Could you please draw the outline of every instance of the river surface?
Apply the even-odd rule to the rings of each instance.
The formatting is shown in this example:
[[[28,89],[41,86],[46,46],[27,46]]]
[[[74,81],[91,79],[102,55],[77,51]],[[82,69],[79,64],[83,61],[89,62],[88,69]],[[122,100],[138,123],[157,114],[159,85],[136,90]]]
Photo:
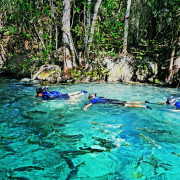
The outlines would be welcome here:
[[[180,96],[179,90],[172,88],[159,87],[146,85],[130,85],[118,83],[95,83],[57,84],[49,85],[49,90],[53,90],[65,93],[70,93],[75,91],[84,90],[89,92],[75,99],[61,99],[51,100],[41,103],[41,99],[35,97],[37,87],[43,87],[39,81],[29,82],[27,78],[21,79],[17,79],[10,77],[0,76],[0,179],[4,180],[8,179],[25,180],[69,180],[73,179],[82,180],[133,180],[137,179],[148,180],[180,180],[180,172],[180,112],[173,112],[176,108],[170,105],[156,103],[165,102],[170,95]],[[84,111],[83,107],[89,103],[88,96],[92,92],[96,92],[98,96],[103,96],[107,98],[131,101],[143,101],[148,100],[155,104],[147,104],[153,109],[126,107],[116,105],[100,104],[95,104]]]

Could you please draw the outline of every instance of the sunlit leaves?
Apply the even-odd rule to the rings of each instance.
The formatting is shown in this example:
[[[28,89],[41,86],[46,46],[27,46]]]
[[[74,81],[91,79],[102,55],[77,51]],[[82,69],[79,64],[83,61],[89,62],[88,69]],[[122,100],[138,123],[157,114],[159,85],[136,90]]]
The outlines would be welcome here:
[[[81,3],[84,5],[86,4],[86,0],[85,0]]]
[[[23,32],[25,33],[23,33],[26,37],[31,38],[31,35],[25,31]]]

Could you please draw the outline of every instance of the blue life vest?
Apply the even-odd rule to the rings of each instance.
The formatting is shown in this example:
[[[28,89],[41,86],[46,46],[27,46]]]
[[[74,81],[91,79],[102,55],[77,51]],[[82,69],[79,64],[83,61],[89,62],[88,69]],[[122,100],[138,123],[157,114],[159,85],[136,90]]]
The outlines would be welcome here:
[[[97,103],[107,103],[107,99],[99,97],[95,97],[91,102],[92,104]]]
[[[175,105],[176,106],[179,108],[180,108],[180,102],[176,102]]]
[[[123,101],[115,99],[108,99],[100,97],[96,97],[90,102],[93,104],[97,103],[101,103],[106,104],[104,103],[112,104],[116,104],[124,106],[126,102],[127,101]]]
[[[59,98],[69,98],[69,95],[68,94],[64,94],[56,91],[50,91],[52,92],[47,92],[43,93],[42,99],[45,100]]]

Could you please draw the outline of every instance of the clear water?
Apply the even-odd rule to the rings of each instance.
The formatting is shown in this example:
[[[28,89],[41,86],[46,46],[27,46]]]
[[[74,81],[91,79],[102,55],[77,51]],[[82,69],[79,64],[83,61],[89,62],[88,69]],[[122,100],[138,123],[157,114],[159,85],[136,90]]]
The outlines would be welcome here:
[[[156,180],[169,179],[176,180],[180,180],[180,173],[179,169],[180,165],[180,112],[173,112],[174,107],[166,105],[149,104],[154,109],[138,108],[129,108],[115,105],[95,104],[86,111],[83,111],[83,107],[90,102],[87,98],[88,94],[83,95],[75,101],[69,100],[53,100],[43,103],[39,103],[40,99],[35,98],[35,88],[42,85],[37,81],[29,83],[24,79],[20,80],[6,77],[0,77],[0,179],[4,180],[9,179],[52,180],[69,180],[73,179],[82,180],[132,180],[130,179]],[[128,85],[117,83],[78,83],[71,85],[50,85],[48,89],[68,93],[80,90],[86,90],[89,92],[97,92],[99,96],[131,101],[137,100],[142,101],[148,100],[152,102],[165,102],[167,97],[180,94],[177,89],[151,86]]]

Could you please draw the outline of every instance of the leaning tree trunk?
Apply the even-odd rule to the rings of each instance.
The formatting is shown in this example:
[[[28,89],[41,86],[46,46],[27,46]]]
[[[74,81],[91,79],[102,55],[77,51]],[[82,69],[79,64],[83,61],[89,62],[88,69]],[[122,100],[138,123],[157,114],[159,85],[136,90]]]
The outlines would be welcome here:
[[[136,26],[135,24],[136,28],[136,38],[135,43],[137,43],[138,45],[139,39],[139,29],[140,17],[140,13],[141,12],[137,13],[136,22]]]
[[[175,51],[175,44],[174,46],[171,54],[171,58],[169,68],[169,74],[167,80],[167,82],[171,82],[172,77],[173,73],[172,74],[174,61]]]
[[[85,48],[85,52],[86,54],[88,43],[88,37],[91,21],[91,10],[90,6],[91,4],[91,0],[88,0],[87,3],[88,8],[86,12],[86,22],[85,31],[84,44]]]
[[[88,41],[88,45],[90,45],[92,43],[93,39],[94,32],[95,26],[95,25],[97,18],[98,10],[102,0],[97,0],[94,10],[94,14],[93,15],[91,28],[90,32],[90,36]],[[88,48],[87,52],[89,53],[90,49],[90,46],[88,46]]]
[[[52,12],[53,13],[51,13],[54,21],[56,34],[56,40],[55,38],[56,46],[56,52],[58,49],[58,32],[56,20],[55,15],[54,9],[55,7],[53,3],[53,0],[50,0],[50,5]],[[51,38],[52,38],[52,37],[51,36]]]
[[[180,22],[179,24],[180,20],[180,16],[176,15],[176,17],[178,17],[176,20],[177,24],[176,22],[176,28],[174,33],[174,37],[172,43],[173,50],[172,48],[172,50],[170,63],[169,68],[169,74],[167,80],[167,82],[172,82],[173,70],[174,58],[175,54],[176,44],[178,41],[179,35],[178,37],[180,26]]]
[[[129,22],[130,10],[131,4],[131,0],[128,0],[127,2],[127,6],[125,18],[124,32],[124,36],[123,49],[123,54],[126,54],[127,52],[127,46],[128,34]]]
[[[75,54],[75,50],[74,46],[73,41],[70,30],[70,21],[71,13],[70,15],[71,7],[71,0],[63,0],[63,10],[62,27],[63,35],[64,51],[64,72],[70,71],[73,67],[76,68]],[[71,53],[71,56],[70,55],[69,51],[65,49],[70,49]],[[72,60],[71,62],[71,57],[72,55]]]
[[[0,67],[1,67],[5,64],[6,60],[5,55],[5,51],[2,44],[1,43],[1,39],[0,41]],[[2,36],[1,33],[1,29],[3,29],[3,16],[4,15],[0,14],[0,38]]]

